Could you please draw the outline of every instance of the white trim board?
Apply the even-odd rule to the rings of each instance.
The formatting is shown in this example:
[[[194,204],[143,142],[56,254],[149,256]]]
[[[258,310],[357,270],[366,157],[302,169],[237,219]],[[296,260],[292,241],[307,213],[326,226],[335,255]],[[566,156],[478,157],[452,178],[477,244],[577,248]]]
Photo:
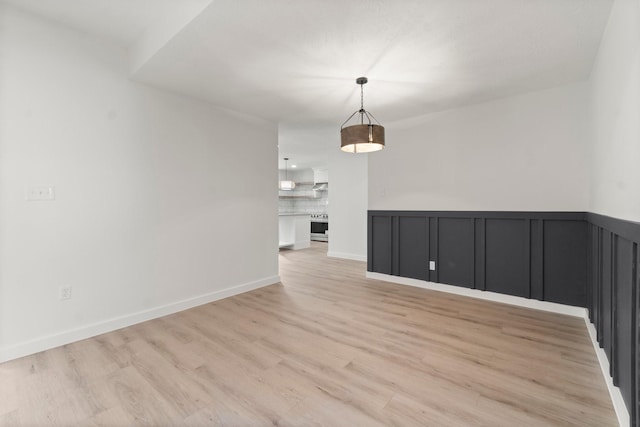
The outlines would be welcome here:
[[[326,253],[328,257],[345,259],[350,260],[366,262],[368,260],[367,259],[366,255],[362,255],[346,253],[331,251],[330,251]]]
[[[42,351],[96,336],[102,334],[150,320],[169,315],[195,307],[281,282],[280,276],[276,275],[251,282],[235,286],[160,306],[137,312],[90,324],[16,344],[0,348],[0,363],[26,356]]]
[[[587,314],[587,310],[584,308],[520,297],[502,294],[493,292],[442,284],[415,279],[389,275],[371,272],[367,272],[365,277],[373,279],[438,291],[470,297],[524,307],[584,318]]]
[[[598,344],[595,328],[591,323],[588,316],[588,310],[585,308],[566,305],[501,294],[492,292],[466,288],[414,279],[366,271],[366,278],[437,291],[523,307],[584,318],[585,323],[608,389],[620,427],[630,426],[630,416],[623,399],[619,387],[615,386],[609,372],[609,362],[605,352]]]
[[[589,334],[604,377],[607,385],[618,420],[620,426],[631,426],[630,414],[627,408],[619,388],[613,384],[613,380],[609,373],[610,371],[610,367],[608,359],[604,349],[600,347],[597,341],[597,333],[595,328],[586,315],[585,322]]]

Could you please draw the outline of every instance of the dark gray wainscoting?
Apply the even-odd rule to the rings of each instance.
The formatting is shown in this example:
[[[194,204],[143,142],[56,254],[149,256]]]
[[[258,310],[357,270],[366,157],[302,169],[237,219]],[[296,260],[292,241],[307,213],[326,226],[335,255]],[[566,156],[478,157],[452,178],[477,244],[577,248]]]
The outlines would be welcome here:
[[[631,222],[586,212],[585,217],[588,222],[589,258],[588,283],[588,306],[590,318],[596,329],[598,342],[607,355],[614,384],[619,387],[623,398],[630,413],[632,426],[640,426],[640,351],[640,293],[638,289],[640,281],[640,256],[638,248],[640,241],[640,223]]]
[[[475,212],[453,211],[368,211],[368,271],[419,279],[440,283],[583,307],[587,307],[587,270],[588,226],[583,212]],[[429,261],[435,261],[436,271],[429,271]]]
[[[619,387],[634,427],[640,425],[640,224],[586,212],[475,212],[453,211],[368,211],[368,271],[412,278],[589,308],[590,319],[596,329],[598,342],[607,355],[614,384]],[[429,261],[435,261],[436,271],[429,271]]]

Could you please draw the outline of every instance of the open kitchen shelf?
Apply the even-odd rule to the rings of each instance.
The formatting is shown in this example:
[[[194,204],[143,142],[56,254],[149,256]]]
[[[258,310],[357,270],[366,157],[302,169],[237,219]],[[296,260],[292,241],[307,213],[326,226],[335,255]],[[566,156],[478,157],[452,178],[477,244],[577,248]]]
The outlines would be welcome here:
[[[322,198],[317,194],[310,194],[311,188],[316,184],[313,182],[296,182],[296,188],[293,190],[286,190],[288,191],[280,190],[279,193],[279,198],[286,199],[309,199],[309,200]]]

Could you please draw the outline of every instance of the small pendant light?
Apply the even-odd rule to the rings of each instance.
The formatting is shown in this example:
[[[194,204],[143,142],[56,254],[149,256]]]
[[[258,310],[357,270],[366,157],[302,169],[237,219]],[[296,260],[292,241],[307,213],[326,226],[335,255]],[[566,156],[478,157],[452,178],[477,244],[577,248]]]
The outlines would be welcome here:
[[[295,182],[291,180],[288,180],[288,162],[289,158],[284,158],[285,162],[285,180],[279,182],[279,189],[281,190],[290,191],[294,189],[295,189]]]
[[[350,153],[367,153],[382,150],[385,146],[385,133],[384,128],[375,118],[371,113],[366,111],[363,106],[363,85],[369,81],[366,77],[358,77],[355,82],[361,86],[361,108],[353,113],[341,126],[341,150]],[[344,127],[356,114],[360,115],[360,123]],[[365,124],[365,116],[367,120]],[[372,122],[372,118],[375,123]]]

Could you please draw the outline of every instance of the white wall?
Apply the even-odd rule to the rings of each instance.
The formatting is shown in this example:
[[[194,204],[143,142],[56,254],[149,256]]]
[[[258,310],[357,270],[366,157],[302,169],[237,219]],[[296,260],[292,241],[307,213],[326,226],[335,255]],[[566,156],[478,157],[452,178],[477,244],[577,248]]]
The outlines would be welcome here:
[[[387,127],[387,147],[381,152],[370,156],[369,171],[369,209],[428,210],[471,210],[582,211],[588,208],[588,147],[586,131],[587,111],[587,88],[585,82],[503,99],[425,116]]]
[[[278,170],[278,179],[281,180],[289,179],[299,183],[314,183],[314,174],[313,170],[309,168],[305,169],[292,169],[289,165],[289,169],[286,170],[282,169]]]
[[[591,158],[592,165],[591,198],[590,211],[631,221],[640,221],[640,2],[636,0],[616,0],[613,5],[607,26],[590,79],[591,99],[591,131],[593,136]]]
[[[338,137],[336,141],[335,149],[329,152],[329,239],[328,256],[366,261],[367,253],[367,211],[368,197],[367,193],[368,183],[368,164],[369,156],[375,156],[380,153],[375,153],[368,155],[362,155],[345,153],[340,150]]]
[[[233,114],[193,100],[129,81],[126,52],[70,30],[8,8],[1,10],[0,69],[0,360],[11,358],[277,281],[277,126]],[[26,202],[25,190],[28,185],[56,186],[55,202]],[[73,298],[68,301],[58,301],[59,286],[73,286]]]

